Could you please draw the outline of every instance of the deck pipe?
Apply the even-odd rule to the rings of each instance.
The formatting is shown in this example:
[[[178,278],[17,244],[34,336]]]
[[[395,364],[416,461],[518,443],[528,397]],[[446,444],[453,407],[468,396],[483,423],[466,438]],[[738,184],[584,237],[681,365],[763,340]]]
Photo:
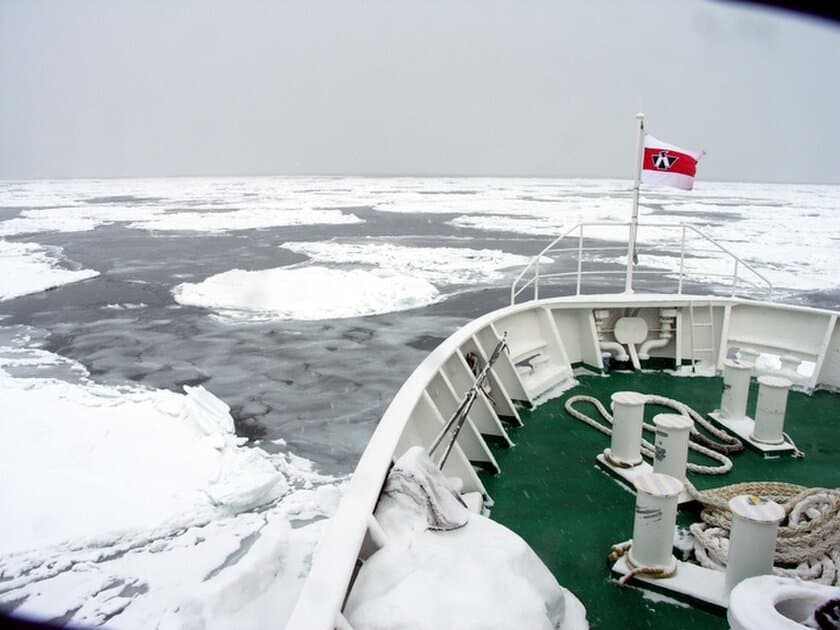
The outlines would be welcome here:
[[[656,415],[653,420],[655,427],[655,453],[653,469],[656,473],[666,474],[684,482],[686,478],[686,471],[690,432],[694,425],[694,421],[690,417],[680,414],[666,413]]]
[[[654,473],[647,473],[637,477],[634,483],[637,491],[632,543],[628,554],[629,566],[642,567],[659,570],[667,574],[673,572],[676,567],[676,560],[672,554],[679,494],[684,490],[684,484],[679,480],[669,475]]]
[[[602,352],[608,352],[619,362],[626,362],[630,358],[624,346],[616,341],[609,341],[604,339],[605,333],[605,329],[608,325],[611,313],[608,309],[596,309],[593,314],[598,339]]]
[[[782,444],[784,440],[784,425],[788,394],[793,382],[783,377],[766,375],[758,378],[759,388],[756,407],[754,431],[750,437],[757,442],[768,444]]]
[[[609,454],[611,458],[629,467],[642,464],[641,447],[645,401],[647,396],[636,392],[628,391],[620,391],[612,394],[613,425],[610,450]]]
[[[725,579],[725,588],[727,595],[741,581],[748,578],[772,573],[778,526],[785,516],[784,509],[777,503],[764,497],[753,495],[740,495],[731,499],[727,505],[732,513],[732,522]]]
[[[721,402],[721,418],[728,420],[743,420],[746,416],[747,402],[749,390],[750,378],[753,367],[752,363],[735,359],[727,359],[724,363],[724,381]]]
[[[677,309],[669,308],[662,308],[660,312],[659,320],[660,324],[659,339],[649,339],[643,342],[640,347],[638,353],[638,357],[642,360],[648,360],[650,357],[650,350],[655,349],[662,348],[668,345],[672,339],[677,315]]]

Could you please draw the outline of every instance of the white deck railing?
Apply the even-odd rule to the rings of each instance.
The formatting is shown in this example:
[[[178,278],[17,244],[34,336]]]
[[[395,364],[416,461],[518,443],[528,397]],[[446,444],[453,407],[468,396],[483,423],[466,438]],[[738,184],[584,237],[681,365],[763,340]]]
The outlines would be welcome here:
[[[516,304],[516,298],[533,285],[533,299],[540,299],[540,282],[562,279],[573,279],[575,283],[575,295],[581,295],[584,277],[624,276],[629,287],[633,277],[642,276],[676,280],[676,294],[682,294],[686,280],[706,284],[712,282],[725,286],[732,297],[742,293],[748,296],[773,300],[773,284],[745,260],[695,227],[684,223],[638,223],[637,228],[636,255],[675,256],[667,247],[668,239],[657,238],[656,247],[648,246],[640,238],[648,227],[675,233],[672,245],[679,248],[679,269],[640,269],[638,261],[631,269],[627,264],[627,244],[609,245],[610,241],[615,241],[615,234],[604,235],[586,234],[587,230],[597,232],[599,228],[624,228],[630,230],[630,222],[591,222],[576,224],[551,242],[518,274],[511,287],[511,304]],[[557,266],[557,255],[575,258],[575,271],[544,271],[547,265]],[[617,262],[617,258],[624,264],[624,269],[584,269],[584,264]],[[724,272],[713,267],[721,262],[728,268]],[[573,246],[565,246],[564,239],[568,243],[572,238],[578,242]],[[689,269],[697,264],[707,268],[702,270]],[[700,247],[689,247],[693,241],[699,241]],[[586,238],[596,245],[584,246]],[[695,258],[700,253],[703,257]]]

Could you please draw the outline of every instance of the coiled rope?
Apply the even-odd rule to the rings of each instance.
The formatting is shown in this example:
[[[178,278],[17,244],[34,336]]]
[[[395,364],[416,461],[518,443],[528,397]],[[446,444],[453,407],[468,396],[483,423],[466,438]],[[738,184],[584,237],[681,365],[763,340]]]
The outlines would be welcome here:
[[[782,506],[787,516],[778,530],[774,562],[774,573],[781,576],[796,577],[829,585],[840,585],[840,489],[808,488],[799,485],[776,482],[750,482],[736,484],[699,492],[691,486],[690,492],[702,505],[701,522],[692,524],[689,529],[693,537],[693,550],[698,563],[708,568],[724,570],[727,562],[732,515],[728,508],[728,500],[738,495],[753,494],[772,499]]]
[[[775,501],[783,507],[786,517],[778,530],[773,572],[781,576],[798,578],[830,585],[840,585],[840,489],[811,488],[782,482],[751,482],[734,484],[699,492],[690,481],[685,481],[686,492],[702,505],[701,522],[692,524],[689,529],[693,537],[693,551],[698,563],[708,568],[724,570],[727,562],[732,515],[728,507],[728,500],[740,495],[759,495]],[[719,462],[719,466],[702,466],[688,462],[687,470],[701,474],[720,475],[731,471],[732,461],[723,453],[734,453],[743,450],[743,443],[715,427],[691,407],[679,401],[656,395],[646,395],[645,403],[669,407],[691,418],[721,442],[716,444],[692,428],[689,448]],[[598,399],[585,395],[576,395],[566,400],[565,409],[570,415],[608,436],[612,435],[613,417]],[[632,570],[619,581],[624,584],[635,576],[641,574],[656,578],[670,577],[674,571],[632,565],[627,555],[628,567]],[[574,408],[579,403],[590,403],[609,424],[605,425]],[[612,546],[609,560],[612,564],[630,550],[631,541]],[[644,457],[654,458],[654,446],[642,439],[641,452]],[[628,467],[625,463],[611,458],[607,449],[604,454],[613,465]],[[654,425],[643,423],[644,430],[655,431]]]
[[[744,447],[742,442],[714,426],[695,410],[680,401],[656,395],[645,395],[645,403],[671,408],[690,418],[720,441],[716,442],[703,435],[695,428],[691,428],[689,448],[718,462],[719,466],[707,466],[691,463],[687,463],[687,470],[698,474],[719,475],[725,474],[732,469],[732,462],[726,454],[741,452]],[[598,399],[587,395],[575,395],[566,400],[565,409],[570,415],[608,436],[612,436],[613,417]],[[603,424],[573,407],[579,403],[588,403],[594,406],[603,418],[607,421],[608,425]],[[654,458],[655,446],[643,438],[641,445],[641,454],[650,459]],[[608,448],[604,454],[610,464],[621,467],[628,467],[628,465],[613,458]],[[643,423],[644,430],[655,432],[654,424]]]

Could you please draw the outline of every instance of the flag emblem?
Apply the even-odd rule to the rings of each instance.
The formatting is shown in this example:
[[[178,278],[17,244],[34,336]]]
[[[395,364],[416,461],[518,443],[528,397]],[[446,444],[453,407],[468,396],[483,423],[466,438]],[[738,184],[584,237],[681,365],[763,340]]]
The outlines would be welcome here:
[[[703,152],[685,149],[657,139],[649,134],[645,134],[644,139],[641,181],[646,184],[670,186],[686,190],[692,189],[698,161],[703,157]]]
[[[652,156],[654,167],[658,170],[669,170],[679,158],[674,155],[670,155],[664,150]]]

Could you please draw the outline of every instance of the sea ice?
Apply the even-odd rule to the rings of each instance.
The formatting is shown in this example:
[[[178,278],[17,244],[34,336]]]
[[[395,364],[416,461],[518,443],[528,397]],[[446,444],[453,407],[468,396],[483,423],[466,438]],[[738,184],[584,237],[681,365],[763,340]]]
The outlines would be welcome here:
[[[117,222],[148,230],[217,232],[285,226],[358,223],[363,220],[352,214],[352,207],[372,207],[380,212],[454,215],[448,222],[455,227],[555,237],[579,222],[627,222],[631,209],[630,181],[481,178],[391,178],[385,179],[293,177],[239,178],[234,177],[127,180],[71,180],[56,182],[0,182],[0,207],[20,209],[19,216],[0,222],[0,236],[49,231],[79,231]],[[647,187],[642,193],[640,219],[674,225],[684,222],[701,230],[756,266],[779,288],[796,291],[836,287],[834,245],[840,236],[840,186],[721,183],[699,181],[692,192]],[[679,269],[679,257],[667,256],[679,248],[679,230],[645,227],[640,230],[639,252],[653,269],[661,269],[672,275]],[[719,262],[702,252],[691,261],[712,271],[697,274],[692,280],[708,283],[718,271]],[[601,240],[625,241],[628,228],[599,228],[589,245]],[[354,256],[360,262],[366,253],[323,249],[311,254],[317,259]],[[609,263],[613,255],[604,252],[593,260]]]
[[[46,247],[33,243],[19,243],[0,240],[0,268],[3,272],[0,276],[0,301],[40,292],[48,289],[98,276],[98,271],[84,269],[76,270],[61,268],[58,265],[61,260],[61,249],[56,247]]]
[[[328,242],[284,242],[281,247],[306,255],[318,263],[339,264],[361,264],[419,277],[439,286],[497,281],[504,277],[499,270],[524,266],[530,261],[529,257],[511,254],[499,250],[444,247],[415,247],[375,242],[352,242],[342,243],[332,241]]]
[[[118,627],[180,626],[200,624],[203,628],[274,627],[290,612],[322,525],[314,520],[333,513],[339,492],[331,478],[314,473],[311,462],[286,453],[271,454],[241,445],[226,404],[201,387],[187,388],[185,395],[133,386],[115,387],[92,383],[83,367],[75,363],[73,382],[41,377],[13,378],[9,372],[21,366],[53,366],[71,361],[32,346],[28,336],[20,333],[0,349],[0,404],[5,412],[0,427],[0,504],[5,512],[0,527],[0,605],[17,615],[89,625],[112,624]],[[301,520],[301,527],[290,527],[291,520]]]
[[[22,211],[19,216],[0,222],[0,235],[9,236],[48,232],[79,232],[90,231],[101,225],[130,220],[139,214],[149,214],[156,210],[139,207],[135,208],[116,207],[93,205],[95,206],[30,209]]]
[[[175,300],[182,304],[206,307],[235,318],[316,320],[363,316],[420,307],[437,301],[440,297],[437,289],[424,279],[388,271],[341,270],[315,267],[279,268],[255,271],[234,270],[213,276],[199,283],[183,283],[172,289]]]
[[[298,595],[314,549],[332,507],[321,500],[320,491],[334,486],[321,486],[316,490],[296,490],[268,509],[220,517],[172,531],[149,532],[133,538],[102,539],[94,546],[83,547],[61,546],[40,549],[0,559],[0,606],[14,606],[14,615],[43,620],[60,619],[85,627],[102,625],[120,628],[178,628],[197,627],[209,629],[247,628],[256,630],[283,627]],[[307,523],[290,526],[291,522],[300,518],[310,519]]]
[[[238,210],[209,212],[173,212],[134,222],[129,227],[149,230],[218,232],[276,227],[327,224],[351,224],[364,222],[359,217],[336,210],[315,210],[307,208],[296,209],[282,208],[251,208]]]
[[[89,206],[24,210],[19,216],[0,222],[0,236],[7,236],[47,232],[73,232],[90,231],[100,226],[115,223],[127,223],[128,227],[155,231],[190,231],[215,233],[228,231],[291,226],[329,224],[350,224],[364,222],[359,217],[336,210],[316,210],[304,207],[247,207],[239,209],[220,209],[208,208],[185,211],[167,211],[166,207],[150,207],[146,206],[118,207],[93,205]]]
[[[91,383],[77,384],[50,379],[12,378],[3,370],[0,375],[5,420],[0,428],[0,468],[4,481],[0,487],[0,501],[7,511],[0,530],[0,553],[4,554],[68,540],[95,538],[105,532],[130,532],[252,507],[282,495],[288,490],[287,482],[261,450],[240,447],[225,405],[219,400],[213,409],[206,402],[210,394],[198,387],[185,396],[166,391],[112,388]],[[19,481],[23,470],[30,471],[24,484]]]
[[[693,192],[683,192],[666,189],[643,190],[639,213],[643,225],[639,230],[638,250],[641,264],[674,275],[680,268],[681,223],[693,226],[751,264],[777,288],[789,291],[816,290],[836,286],[834,245],[840,237],[840,186],[747,184],[699,182]],[[627,222],[630,214],[629,188],[625,185],[605,188],[600,199],[558,195],[550,201],[519,203],[509,203],[503,199],[484,199],[480,196],[461,204],[449,198],[435,207],[435,201],[425,202],[432,211],[450,211],[459,214],[448,223],[457,227],[558,237],[578,223]],[[686,266],[689,280],[704,283],[726,284],[731,281],[733,261],[688,229]],[[584,246],[605,246],[604,241],[626,242],[628,227],[622,226],[587,226]],[[625,259],[613,251],[588,256],[589,261],[623,263]],[[742,278],[764,284],[741,265]],[[574,232],[562,248],[578,244]],[[419,200],[393,207],[406,210]],[[569,182],[557,181],[562,191]]]

